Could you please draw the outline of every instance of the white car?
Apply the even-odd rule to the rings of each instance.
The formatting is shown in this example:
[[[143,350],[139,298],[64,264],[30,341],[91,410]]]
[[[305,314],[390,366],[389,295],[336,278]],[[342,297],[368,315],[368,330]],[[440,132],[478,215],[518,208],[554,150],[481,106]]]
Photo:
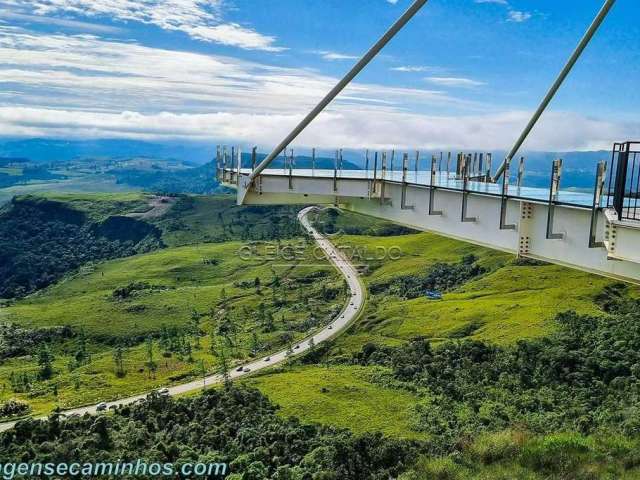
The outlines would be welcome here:
[[[251,371],[252,370],[248,367],[244,367],[243,372],[245,372],[246,373]]]
[[[169,390],[166,388],[160,389],[158,393],[162,396],[168,396],[169,394]]]
[[[105,411],[107,408],[107,404],[103,402],[101,403],[99,403],[96,407],[96,411],[101,412],[101,411]]]

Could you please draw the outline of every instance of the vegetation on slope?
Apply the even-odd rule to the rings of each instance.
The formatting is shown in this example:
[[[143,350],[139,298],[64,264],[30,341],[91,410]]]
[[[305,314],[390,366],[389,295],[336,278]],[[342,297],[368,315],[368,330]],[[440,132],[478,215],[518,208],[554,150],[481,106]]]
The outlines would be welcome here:
[[[279,415],[300,417],[305,423],[316,423],[346,428],[357,434],[369,432],[380,432],[390,437],[410,439],[424,439],[426,435],[412,429],[412,407],[419,402],[419,396],[412,392],[400,390],[375,383],[372,379],[388,370],[383,368],[348,365],[324,364],[300,365],[284,368],[277,372],[259,375],[246,381],[249,385],[257,387],[281,408]]]
[[[271,256],[278,244],[257,243],[250,257],[240,256],[241,242],[229,242],[166,249],[85,268],[76,276],[0,310],[1,319],[19,327],[6,328],[0,346],[21,344],[19,349],[7,349],[4,362],[0,366],[0,380],[5,386],[0,395],[1,401],[15,398],[29,402],[35,411],[48,411],[56,405],[66,408],[130,394],[199,376],[203,367],[207,372],[216,371],[221,361],[221,348],[229,363],[283,348],[325,324],[339,311],[346,294],[342,280],[330,266],[310,257],[306,243],[294,244],[304,254],[293,263]],[[40,346],[44,343],[51,352],[51,375],[41,379]],[[115,355],[120,351],[122,367],[118,366]],[[43,342],[25,341],[24,337],[39,339]],[[279,248],[286,250],[290,245],[282,243]]]
[[[215,196],[181,196],[165,217],[157,223],[164,230],[163,241],[170,246],[176,246],[200,243],[220,243],[235,240],[265,240],[288,239],[300,236],[301,232],[297,217],[300,206],[238,206],[234,197],[227,195]]]
[[[363,318],[338,343],[353,352],[369,341],[393,345],[408,341],[415,336],[425,336],[436,342],[451,338],[471,337],[507,345],[520,339],[543,336],[555,328],[553,320],[558,313],[573,310],[581,314],[595,315],[602,312],[595,300],[599,293],[615,282],[609,279],[555,265],[519,260],[510,255],[428,233],[391,237],[343,236],[336,239],[343,252],[363,265],[364,280],[369,288],[370,296]],[[442,289],[443,300],[431,300],[424,295],[430,288]]]
[[[45,422],[23,421],[11,431],[0,434],[0,446],[4,457],[29,462],[111,462],[145,460],[149,463],[219,462],[228,464],[228,480],[300,480],[304,479],[379,480],[396,477],[412,460],[413,446],[406,442],[387,439],[379,435],[355,436],[348,431],[327,427],[303,426],[293,418],[285,419],[276,415],[277,408],[256,390],[232,387],[228,389],[210,390],[195,398],[177,400],[153,395],[141,404],[120,408],[111,415],[62,419],[55,416]]]
[[[221,188],[216,179],[215,162],[210,162],[200,166],[175,170],[170,170],[155,168],[145,170],[138,168],[122,168],[112,169],[109,173],[115,176],[117,184],[123,184],[139,188],[145,191],[166,194],[202,194],[207,195],[219,192]]]
[[[92,199],[92,205],[72,197],[63,200],[26,196],[16,198],[0,211],[0,298],[20,297],[51,284],[67,273],[88,262],[131,255],[151,250],[161,245],[160,230],[146,223],[122,216],[108,216],[131,209],[140,208],[143,203],[142,196],[114,202],[111,198],[101,201],[97,198]]]

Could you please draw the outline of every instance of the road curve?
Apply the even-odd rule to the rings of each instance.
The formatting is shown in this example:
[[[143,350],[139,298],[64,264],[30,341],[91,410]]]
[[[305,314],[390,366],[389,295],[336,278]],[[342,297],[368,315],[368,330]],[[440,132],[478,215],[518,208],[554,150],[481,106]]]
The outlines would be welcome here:
[[[307,216],[309,212],[317,208],[312,206],[301,210],[298,214],[298,219],[303,227],[323,251],[329,260],[344,277],[349,287],[349,297],[342,311],[334,318],[332,322],[321,330],[295,344],[293,355],[287,355],[287,351],[283,350],[273,354],[236,367],[228,373],[231,379],[237,379],[284,362],[290,356],[296,356],[310,350],[309,342],[312,337],[316,345],[320,344],[335,336],[349,325],[356,318],[364,304],[365,298],[365,292],[357,271],[343,254],[324,236],[315,230],[311,225]],[[200,389],[205,386],[221,383],[223,379],[221,375],[215,374],[202,379],[192,381],[188,383],[167,387],[170,396],[177,395]],[[62,411],[62,415],[75,415],[94,414],[98,413],[98,404]],[[107,407],[131,404],[145,398],[148,392],[110,402],[105,402]],[[0,432],[5,431],[13,427],[18,421],[0,423]],[[42,420],[47,417],[37,417]]]

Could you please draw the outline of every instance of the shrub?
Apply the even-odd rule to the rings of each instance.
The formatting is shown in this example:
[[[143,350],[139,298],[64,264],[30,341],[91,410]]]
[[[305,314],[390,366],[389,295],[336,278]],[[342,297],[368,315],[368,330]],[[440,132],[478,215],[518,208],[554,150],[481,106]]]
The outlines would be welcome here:
[[[411,471],[401,476],[398,480],[460,480],[468,478],[465,468],[454,462],[451,457],[443,457],[431,459],[422,457]]]
[[[30,406],[27,404],[18,400],[11,399],[7,401],[0,404],[0,417],[5,418],[25,415],[30,412]]]
[[[514,458],[521,452],[524,439],[524,434],[509,430],[505,430],[500,432],[482,434],[469,446],[468,451],[475,461],[478,461],[486,465]]]
[[[525,466],[531,468],[536,471],[546,473],[553,473],[562,476],[579,471],[585,457],[590,451],[589,440],[580,435],[572,433],[561,433],[547,436],[543,438],[534,440],[525,444],[521,458],[521,463]]]

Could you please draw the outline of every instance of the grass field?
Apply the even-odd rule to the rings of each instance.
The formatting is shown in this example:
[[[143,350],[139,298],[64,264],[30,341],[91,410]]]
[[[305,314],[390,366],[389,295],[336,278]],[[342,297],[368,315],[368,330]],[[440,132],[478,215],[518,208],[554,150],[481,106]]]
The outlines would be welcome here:
[[[594,302],[595,296],[614,281],[606,278],[554,265],[533,265],[519,264],[511,255],[427,233],[392,237],[344,236],[336,240],[344,251],[369,267],[370,273],[364,277],[368,285],[403,275],[425,273],[435,262],[456,263],[465,255],[472,254],[478,258],[477,263],[486,269],[487,273],[444,295],[443,300],[435,301],[422,297],[409,300],[387,295],[372,295],[363,319],[341,340],[343,347],[352,350],[371,340],[393,345],[421,334],[436,340],[468,336],[503,344],[526,338],[543,335],[553,329],[552,320],[558,312],[574,310],[580,313],[596,313],[601,312]],[[638,289],[634,287],[630,293],[637,294]],[[393,252],[385,257],[384,252]]]
[[[3,174],[11,176],[20,176],[24,173],[22,168],[14,167],[0,167],[0,174]]]
[[[365,283],[369,285],[410,274],[421,274],[436,262],[457,263],[466,255],[473,254],[488,273],[446,294],[441,302],[421,298],[407,300],[386,294],[370,295],[366,310],[358,322],[336,340],[332,352],[334,356],[348,356],[369,342],[396,346],[418,335],[430,337],[435,342],[467,336],[502,344],[512,343],[520,339],[545,335],[554,328],[553,319],[559,311],[574,310],[583,313],[603,314],[593,300],[612,280],[559,266],[519,264],[512,255],[426,233],[387,237],[352,235],[337,235],[333,239],[353,262],[366,266]],[[400,438],[425,438],[411,428],[410,406],[416,403],[417,395],[382,387],[369,381],[366,367],[333,366],[328,370],[320,366],[298,366],[291,370],[257,377],[250,381],[282,407],[282,414],[296,416],[307,422],[317,422],[347,427],[357,432],[378,431]],[[350,214],[340,222],[354,224],[364,221],[365,217]],[[633,287],[629,295],[640,295],[640,289]],[[487,472],[499,472],[502,466],[483,470]]]
[[[24,185],[16,185],[4,188],[0,188],[0,205],[10,201],[13,196],[29,194],[48,195],[53,192],[72,193],[91,195],[97,192],[103,192],[107,194],[123,192],[129,192],[138,190],[122,184],[117,184],[114,177],[106,175],[83,175],[61,180],[34,181]]]
[[[244,260],[239,253],[243,244],[239,242],[229,242],[222,244],[206,244],[168,249],[104,263],[85,268],[74,276],[0,311],[2,318],[17,324],[31,327],[68,326],[84,329],[88,335],[100,337],[131,337],[157,332],[161,325],[185,326],[189,321],[192,310],[206,312],[219,301],[223,288],[228,298],[233,298],[238,309],[262,301],[252,288],[238,285],[245,283],[252,285],[257,276],[265,284],[271,282],[276,273],[284,282],[289,276],[294,281],[320,268],[305,267],[303,262],[296,268],[286,265],[274,267],[266,255]],[[113,291],[136,282],[149,283],[148,287],[127,301],[116,301],[113,296]],[[288,317],[298,317],[301,312],[285,309],[280,312]],[[325,269],[335,281],[339,277],[327,263]],[[265,252],[269,244],[262,244],[259,248]],[[272,300],[268,293],[265,301]]]
[[[328,368],[321,366],[297,366],[278,373],[258,376],[246,381],[251,385],[257,387],[275,403],[281,406],[280,414],[286,416],[295,416],[307,422],[328,424],[349,429],[355,433],[380,432],[397,438],[424,439],[425,435],[411,430],[410,407],[418,401],[418,396],[405,391],[382,387],[370,382],[369,377],[375,369],[352,366],[332,366]]]
[[[39,368],[35,356],[10,359],[0,365],[1,401],[16,397],[29,402],[36,413],[46,412],[56,405],[66,408],[124,396],[198,376],[200,359],[210,373],[218,363],[217,352],[211,352],[211,332],[221,339],[220,325],[228,320],[232,333],[228,335],[228,356],[234,361],[249,357],[257,341],[260,354],[286,346],[284,335],[291,332],[294,341],[326,323],[343,303],[342,280],[329,264],[308,256],[310,249],[304,242],[295,244],[302,254],[296,261],[286,263],[272,253],[278,248],[276,243],[258,242],[251,257],[239,257],[240,241],[164,249],[151,253],[85,267],[76,275],[0,310],[0,320],[31,328],[69,326],[86,336],[91,358],[89,364],[70,369],[68,365],[77,349],[78,338],[62,341],[52,346],[55,374],[51,380],[37,381],[29,392],[16,393],[11,390],[9,378],[24,372],[35,379]],[[181,339],[189,343],[190,354],[172,354],[160,348],[158,337],[165,328],[174,328],[181,332],[190,332],[195,312],[199,322],[199,334],[187,333]],[[127,375],[123,379],[116,376],[113,353],[115,344],[128,345],[125,361]],[[152,374],[145,366],[148,356],[145,338],[154,336],[157,369]],[[273,315],[273,327],[265,330],[259,320],[261,303],[268,315]],[[113,293],[136,284],[130,297],[121,298]],[[335,288],[336,297],[324,299],[321,290]],[[137,197],[121,197],[135,202]],[[281,243],[283,251],[290,243]],[[261,281],[256,288],[256,277]]]
[[[259,207],[238,207],[234,197],[227,195],[216,195],[214,196],[197,196],[189,197],[190,201],[180,202],[174,210],[157,223],[164,230],[163,241],[169,246],[189,245],[207,242],[222,242],[232,240],[244,239],[259,240],[263,239],[288,238],[299,235],[296,213],[301,209],[297,207]]]
[[[151,195],[134,192],[110,193],[94,193],[90,194],[80,193],[44,192],[37,195],[48,199],[63,203],[72,208],[84,212],[92,220],[101,220],[113,215],[122,215],[135,212],[144,212],[150,208],[149,203]]]

